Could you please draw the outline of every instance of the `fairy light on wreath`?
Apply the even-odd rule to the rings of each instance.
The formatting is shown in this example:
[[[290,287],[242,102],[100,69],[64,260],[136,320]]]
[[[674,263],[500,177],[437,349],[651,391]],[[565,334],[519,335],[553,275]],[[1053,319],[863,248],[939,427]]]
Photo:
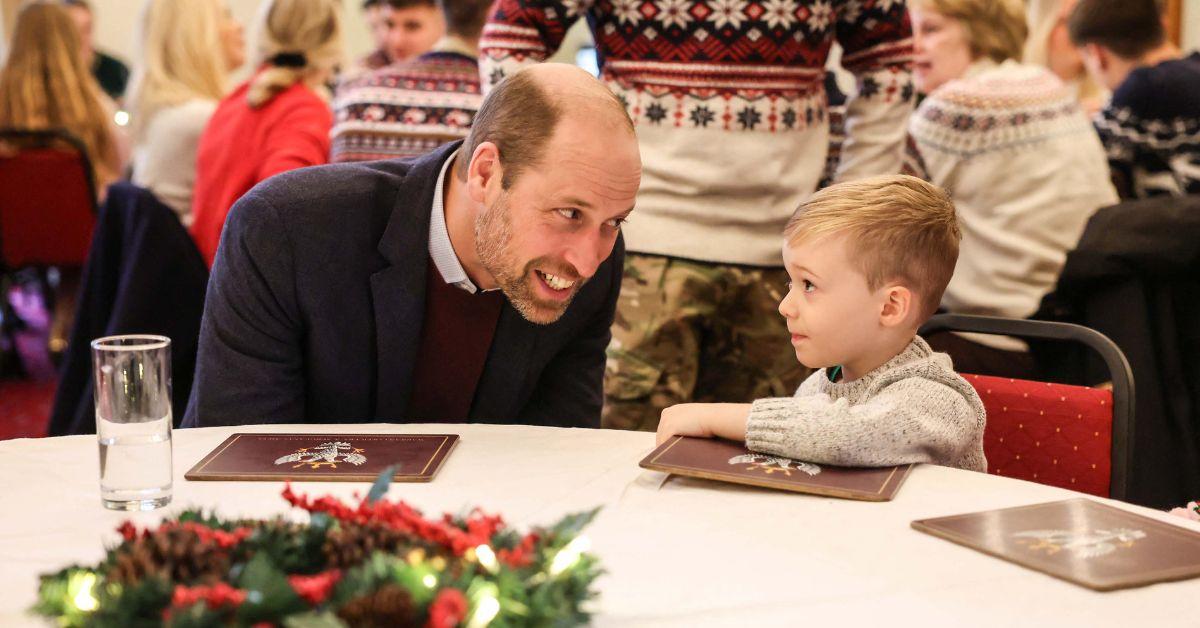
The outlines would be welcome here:
[[[467,621],[467,628],[482,628],[489,625],[494,618],[499,614],[501,607],[498,598],[499,591],[495,584],[488,582],[477,588],[473,596],[475,609]]]
[[[499,564],[495,554],[490,546],[484,544],[474,548],[476,558],[480,565],[484,567],[489,572],[494,574],[499,570]]]
[[[552,577],[557,576],[566,570],[578,563],[583,553],[589,550],[591,546],[590,541],[587,537],[582,535],[575,538],[560,550],[555,556],[551,564],[549,572]]]
[[[76,609],[83,612],[91,612],[97,609],[99,604],[93,592],[94,587],[97,579],[95,573],[89,572],[78,574],[73,583],[78,587],[77,592],[71,597],[71,602]]]

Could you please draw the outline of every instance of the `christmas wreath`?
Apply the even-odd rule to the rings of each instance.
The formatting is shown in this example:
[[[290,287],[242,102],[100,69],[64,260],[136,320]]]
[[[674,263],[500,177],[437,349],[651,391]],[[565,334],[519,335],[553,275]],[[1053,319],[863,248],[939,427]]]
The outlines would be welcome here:
[[[586,623],[589,616],[582,606],[596,595],[591,587],[601,568],[579,532],[599,510],[570,515],[548,528],[537,528],[523,535],[506,526],[501,518],[475,510],[465,515],[428,519],[405,502],[383,500],[392,473],[386,471],[355,508],[329,496],[313,499],[285,487],[283,499],[309,513],[307,524],[282,520],[226,520],[199,510],[189,510],[155,528],[139,529],[127,521],[118,528],[123,540],[97,566],[72,566],[41,577],[38,602],[31,610],[64,626],[282,626],[290,628],[330,628],[344,626],[565,626]]]

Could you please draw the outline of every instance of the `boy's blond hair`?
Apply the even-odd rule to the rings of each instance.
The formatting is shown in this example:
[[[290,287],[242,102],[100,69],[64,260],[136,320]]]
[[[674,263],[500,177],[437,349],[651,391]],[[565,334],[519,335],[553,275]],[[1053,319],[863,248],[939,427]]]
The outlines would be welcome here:
[[[944,190],[915,177],[904,175],[885,175],[836,184],[815,193],[797,209],[785,227],[784,234],[789,246],[830,236],[847,236],[852,263],[865,275],[869,289],[873,291],[892,281],[902,283],[917,295],[921,322],[935,312],[955,268],[961,235],[953,202]]]

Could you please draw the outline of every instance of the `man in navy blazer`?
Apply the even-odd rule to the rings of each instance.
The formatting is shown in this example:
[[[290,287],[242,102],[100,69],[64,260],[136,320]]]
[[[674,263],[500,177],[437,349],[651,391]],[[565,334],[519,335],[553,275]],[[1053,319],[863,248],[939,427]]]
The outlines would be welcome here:
[[[487,97],[465,142],[452,143],[414,161],[385,161],[315,167],[278,175],[255,187],[233,207],[224,230],[208,288],[194,385],[183,427],[283,422],[458,421],[599,427],[605,354],[621,281],[623,249],[618,227],[631,212],[640,181],[641,165],[632,124],[620,102],[593,77],[571,66],[539,65],[512,76]]]

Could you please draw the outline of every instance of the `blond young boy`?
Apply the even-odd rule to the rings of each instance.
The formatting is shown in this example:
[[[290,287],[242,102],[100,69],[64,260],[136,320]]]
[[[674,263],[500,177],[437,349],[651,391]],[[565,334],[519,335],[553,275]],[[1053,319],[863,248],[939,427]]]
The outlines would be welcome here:
[[[985,472],[986,462],[981,444],[986,412],[974,389],[953,371],[949,356],[934,352],[915,332],[935,311],[956,264],[960,235],[954,207],[946,192],[913,176],[889,175],[842,183],[816,193],[796,211],[786,227],[783,260],[792,284],[778,309],[787,322],[797,360],[818,370],[802,383],[794,397],[758,399],[752,404],[680,404],[663,410],[657,436],[659,444],[675,435],[718,437],[743,441],[754,451],[827,464],[851,466],[878,466],[923,462]]]

